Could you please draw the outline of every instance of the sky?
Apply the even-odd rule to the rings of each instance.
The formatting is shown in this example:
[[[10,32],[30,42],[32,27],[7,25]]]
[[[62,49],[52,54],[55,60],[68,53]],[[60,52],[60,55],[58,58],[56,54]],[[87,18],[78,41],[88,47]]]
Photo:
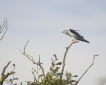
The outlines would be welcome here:
[[[8,24],[8,29],[2,41],[0,41],[0,57],[1,55],[0,64],[0,72],[2,72],[3,67],[8,63],[6,62],[11,61],[11,63],[7,69],[6,72],[13,70],[12,66],[13,62],[16,66],[15,72],[16,71],[15,77],[19,77],[18,81],[13,81],[17,83],[23,82],[24,84],[25,85],[25,81],[29,81],[29,80],[33,81],[32,68],[36,69],[36,65],[33,65],[31,61],[26,58],[19,50],[19,47],[21,51],[22,51],[25,44],[26,44],[27,40],[29,40],[28,46],[27,46],[26,50],[28,54],[34,57],[35,61],[38,61],[39,55],[41,56],[41,62],[43,62],[43,65],[46,73],[49,69],[51,64],[51,59],[55,53],[60,61],[62,61],[64,55],[65,49],[71,42],[72,38],[62,33],[62,31],[68,29],[72,29],[79,30],[79,33],[84,36],[84,38],[88,40],[90,44],[84,42],[80,42],[72,45],[69,50],[67,55],[65,69],[64,73],[67,71],[71,72],[74,75],[78,75],[78,78],[74,78],[77,80],[84,72],[89,66],[92,62],[92,56],[96,54],[100,54],[99,55],[95,60],[94,64],[84,76],[81,80],[78,85],[101,85],[99,84],[102,79],[106,78],[106,46],[105,47],[106,39],[106,0],[52,0],[8,0],[10,1],[5,0],[1,0],[0,3],[0,25],[2,25],[5,18],[6,16]],[[3,33],[1,33],[0,36],[2,37]],[[13,76],[9,77],[10,78]]]

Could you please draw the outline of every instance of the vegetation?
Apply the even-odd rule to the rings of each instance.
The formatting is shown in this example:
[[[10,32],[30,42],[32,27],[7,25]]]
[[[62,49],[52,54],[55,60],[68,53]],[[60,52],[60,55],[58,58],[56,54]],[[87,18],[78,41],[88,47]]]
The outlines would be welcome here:
[[[37,62],[35,62],[34,58],[28,54],[26,52],[26,47],[28,44],[28,40],[27,42],[23,49],[23,53],[20,49],[20,52],[26,57],[34,64],[38,67],[36,68],[38,69],[32,68],[32,73],[34,77],[34,80],[32,81],[27,81],[27,85],[69,85],[67,84],[72,85],[77,85],[82,78],[89,69],[94,63],[95,56],[99,56],[98,55],[94,55],[93,57],[93,61],[90,66],[89,66],[78,80],[74,80],[73,77],[77,77],[79,75],[72,75],[71,72],[65,72],[65,78],[63,78],[65,65],[65,61],[69,48],[74,44],[75,44],[72,40],[72,43],[67,47],[66,48],[63,58],[63,62],[58,61],[58,58],[55,53],[54,57],[51,60],[51,65],[49,70],[46,74],[45,71],[45,70],[43,66],[41,65],[43,64],[40,60],[40,54],[39,57],[39,61]],[[1,73],[0,84],[1,85],[3,85],[3,82],[6,82],[10,85],[18,85],[13,83],[15,82],[12,82],[16,79],[17,79],[19,78],[14,78],[15,70],[15,64],[13,64],[14,70],[5,74],[5,71],[7,67],[8,67],[11,62],[10,60],[5,67],[4,65],[4,67]],[[5,20],[3,25],[0,25],[1,33],[6,26],[6,30],[5,32],[0,40],[3,39],[4,36],[7,30],[7,18],[6,21]],[[8,80],[7,78],[9,78],[7,77],[11,75],[13,75],[13,78]],[[20,85],[23,85],[21,81]],[[9,81],[10,83],[8,83]]]
[[[63,59],[63,62],[59,62],[57,57],[55,53],[54,58],[50,59],[52,60],[50,70],[46,73],[48,74],[45,74],[44,69],[42,66],[42,62],[40,60],[40,55],[39,58],[39,62],[35,62],[34,58],[26,53],[26,47],[28,44],[28,40],[27,43],[24,47],[23,52],[21,50],[20,52],[24,55],[34,64],[36,64],[37,67],[40,67],[35,70],[34,67],[32,73],[34,77],[34,81],[32,82],[27,82],[27,85],[69,85],[67,84],[72,85],[77,85],[81,79],[84,75],[94,63],[95,56],[99,56],[98,55],[94,55],[93,57],[93,61],[92,63],[88,68],[78,80],[74,80],[71,78],[76,77],[78,76],[76,75],[72,75],[71,72],[67,72],[65,73],[65,77],[64,79],[62,78],[64,73],[65,63],[66,56],[70,47],[74,44],[73,40],[72,43],[67,47],[66,48]],[[38,74],[40,69],[41,71],[42,69],[42,73],[40,74]],[[62,69],[59,68],[62,66]]]

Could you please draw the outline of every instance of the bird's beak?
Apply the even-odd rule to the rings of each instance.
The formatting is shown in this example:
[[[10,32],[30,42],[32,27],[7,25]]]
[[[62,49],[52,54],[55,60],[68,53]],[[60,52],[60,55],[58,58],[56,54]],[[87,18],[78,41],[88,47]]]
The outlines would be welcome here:
[[[65,31],[61,32],[64,33],[64,32]]]

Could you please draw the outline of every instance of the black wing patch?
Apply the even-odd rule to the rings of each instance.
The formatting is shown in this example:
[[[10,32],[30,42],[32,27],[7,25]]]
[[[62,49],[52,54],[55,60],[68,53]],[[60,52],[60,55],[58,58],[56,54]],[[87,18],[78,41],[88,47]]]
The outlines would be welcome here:
[[[79,33],[72,29],[68,29],[71,30],[69,31],[75,34],[79,37],[81,37]]]

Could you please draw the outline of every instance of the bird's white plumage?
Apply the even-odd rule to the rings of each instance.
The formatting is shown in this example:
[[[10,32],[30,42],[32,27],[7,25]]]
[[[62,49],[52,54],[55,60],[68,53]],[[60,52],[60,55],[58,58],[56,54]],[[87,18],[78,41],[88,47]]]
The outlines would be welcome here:
[[[80,40],[81,41],[89,43],[89,41],[85,40],[83,36],[81,35],[76,31],[72,29],[68,29],[70,30],[65,30],[61,33],[63,33],[73,38],[74,42],[76,42]]]

